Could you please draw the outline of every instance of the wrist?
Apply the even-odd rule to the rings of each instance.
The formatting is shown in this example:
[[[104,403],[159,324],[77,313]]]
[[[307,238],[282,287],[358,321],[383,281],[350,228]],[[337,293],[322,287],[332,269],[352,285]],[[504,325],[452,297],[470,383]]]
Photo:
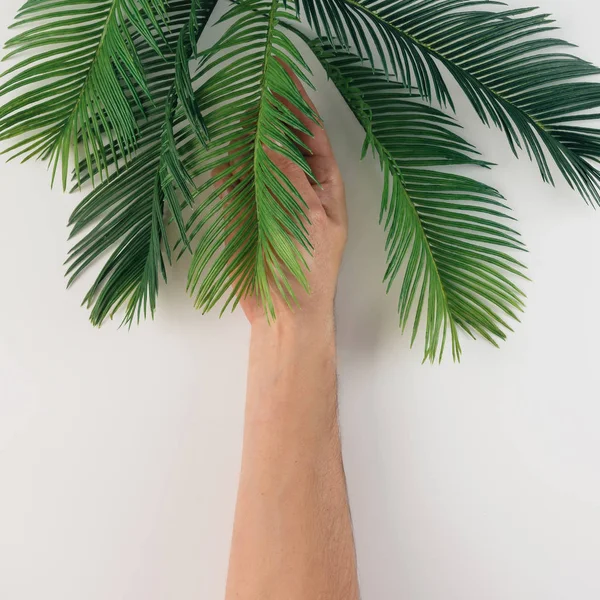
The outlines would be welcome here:
[[[336,406],[336,350],[333,312],[318,316],[312,315],[310,319],[291,319],[286,315],[270,323],[266,319],[253,322],[251,332],[249,371],[248,406],[251,415],[272,416],[276,414],[282,417],[293,415],[297,419],[298,411],[303,412],[307,409],[317,415],[326,410],[330,400]]]
[[[335,323],[333,310],[317,313],[305,314],[287,313],[278,315],[276,319],[269,321],[264,315],[251,323],[251,333],[253,341],[261,340],[269,341],[280,349],[308,345],[318,348],[323,342],[335,346]]]

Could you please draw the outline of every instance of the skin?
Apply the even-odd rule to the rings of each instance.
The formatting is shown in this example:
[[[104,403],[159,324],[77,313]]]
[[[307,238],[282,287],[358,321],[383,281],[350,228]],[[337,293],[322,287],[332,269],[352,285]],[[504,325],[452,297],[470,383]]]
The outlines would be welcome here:
[[[254,298],[242,298],[241,305],[251,325],[251,336],[243,453],[226,595],[227,600],[358,600],[359,594],[354,541],[343,466],[338,418],[334,301],[339,271],[347,237],[347,217],[343,181],[326,132],[320,126],[304,120],[315,137],[303,136],[310,150],[307,159],[322,187],[313,185],[302,171],[279,154],[270,155],[300,192],[308,205],[309,231],[314,253],[308,257],[310,294],[296,289],[302,309],[291,310],[274,292],[277,315],[275,323],[267,323],[263,309]],[[298,87],[309,100],[300,83],[296,80]]]

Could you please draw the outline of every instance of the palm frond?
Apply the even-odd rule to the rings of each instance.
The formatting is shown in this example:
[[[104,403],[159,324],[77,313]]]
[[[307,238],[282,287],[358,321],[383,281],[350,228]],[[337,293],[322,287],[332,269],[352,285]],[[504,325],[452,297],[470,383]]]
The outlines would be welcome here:
[[[83,301],[91,308],[91,322],[99,326],[125,304],[126,308],[124,322],[131,324],[135,320],[155,311],[160,275],[166,280],[165,259],[171,260],[171,250],[164,223],[164,214],[167,207],[174,211],[180,211],[180,201],[174,191],[170,167],[171,151],[170,142],[165,141],[175,125],[177,42],[189,23],[192,0],[179,0],[168,3],[169,30],[160,46],[160,54],[149,48],[143,49],[143,40],[134,36],[151,99],[145,101],[144,111],[137,111],[140,130],[138,148],[133,159],[124,167],[114,172],[82,201],[71,216],[72,235],[77,235],[88,228],[92,228],[71,250],[68,261],[69,285],[106,252],[112,250],[99,275]],[[217,0],[203,0],[206,10],[198,20],[196,35],[201,35]],[[88,176],[82,163],[81,168],[84,178]]]
[[[554,183],[555,170],[590,203],[600,204],[600,132],[592,127],[600,115],[600,84],[586,78],[600,74],[600,69],[569,53],[569,44],[550,33],[556,28],[549,16],[534,9],[509,9],[496,0],[236,0],[222,19],[226,31],[210,49],[198,53],[197,42],[219,0],[25,0],[14,25],[22,29],[7,44],[7,59],[17,59],[0,77],[0,140],[12,140],[5,152],[23,160],[40,158],[49,162],[53,181],[100,184],[76,207],[69,222],[76,240],[67,260],[69,285],[99,259],[105,262],[85,299],[96,326],[125,306],[125,324],[155,312],[159,283],[175,251],[193,253],[187,284],[204,313],[223,301],[223,311],[249,296],[256,297],[271,320],[279,297],[292,306],[299,288],[308,291],[307,256],[312,252],[308,209],[287,168],[313,177],[301,138],[309,134],[305,119],[320,121],[294,83],[290,70],[310,87],[310,70],[288,34],[294,30],[310,46],[366,131],[364,152],[373,151],[385,176],[380,218],[386,232],[387,265],[384,280],[389,290],[399,283],[399,325],[412,328],[412,342],[424,327],[425,359],[440,360],[449,344],[455,360],[461,358],[460,330],[498,344],[525,303],[517,281],[526,270],[514,253],[525,250],[500,192],[449,167],[488,168],[473,146],[461,136],[454,119],[441,111],[454,108],[449,86],[454,79],[484,123],[502,129],[515,155],[526,154],[537,163],[544,181]],[[317,37],[311,40],[296,27],[304,16]],[[176,226],[175,245],[166,233],[169,215]]]
[[[504,132],[513,151],[517,154],[521,148],[536,162],[544,181],[554,183],[549,157],[572,188],[578,191],[586,201],[600,204],[600,172],[595,165],[600,159],[600,133],[586,125],[600,116],[600,82],[580,81],[582,77],[600,74],[597,67],[560,49],[572,45],[546,34],[556,28],[551,18],[532,9],[498,10],[504,3],[479,0],[302,0],[306,14],[312,22],[339,23],[338,28],[328,30],[338,35],[341,27],[352,33],[352,42],[361,30],[371,35],[367,39],[353,45],[364,58],[370,55],[364,44],[372,43],[381,50],[379,54],[387,71],[393,71],[409,87],[414,86],[425,99],[437,98],[442,104],[451,104],[441,67],[445,68],[460,86],[483,122],[496,125]]]
[[[523,294],[509,276],[522,276],[524,266],[508,252],[524,250],[518,234],[509,224],[508,208],[499,192],[479,181],[445,170],[449,166],[486,166],[477,156],[472,146],[457,134],[455,122],[436,109],[416,101],[419,95],[396,82],[389,82],[382,71],[373,71],[360,59],[316,39],[309,44],[367,132],[367,146],[372,147],[380,161],[385,181],[380,218],[387,231],[388,266],[385,276],[389,291],[395,280],[403,274],[399,303],[400,322],[403,329],[414,318],[412,338],[414,343],[422,320],[425,324],[425,360],[441,359],[446,343],[450,338],[454,359],[460,359],[461,349],[458,332],[462,329],[472,336],[478,334],[494,344],[506,338],[507,318],[517,319],[517,314],[523,307]]]
[[[330,44],[352,51],[367,60],[374,69],[380,61],[386,75],[393,75],[399,79],[408,87],[415,87],[426,101],[436,99],[441,105],[453,107],[452,99],[443,77],[434,59],[408,37],[403,36],[385,19],[380,17],[356,0],[298,0],[301,11],[319,39],[326,38]],[[393,10],[394,1],[387,3],[389,10],[385,14]]]
[[[146,316],[148,306],[152,315],[155,309],[160,273],[166,278],[162,246],[166,238],[163,220],[164,199],[158,173],[160,165],[160,147],[141,153],[121,172],[99,186],[78,206],[72,218],[76,230],[85,223],[100,219],[90,232],[72,248],[68,261],[68,274],[71,283],[96,260],[116,245],[84,300],[88,307],[92,308],[90,318],[94,325],[100,325],[126,303],[125,322],[132,323],[136,317]]]
[[[295,300],[292,282],[296,279],[307,289],[304,253],[312,251],[307,232],[304,201],[275,160],[273,154],[282,155],[310,176],[310,169],[300,149],[301,143],[295,131],[310,133],[289,107],[293,106],[309,118],[317,120],[316,115],[300,94],[282,63],[286,63],[307,84],[307,66],[299,53],[279,25],[280,19],[294,18],[294,13],[279,0],[247,0],[237,4],[223,17],[229,27],[218,42],[202,55],[202,64],[196,77],[202,82],[197,92],[210,140],[207,149],[193,143],[193,131],[182,144],[182,157],[192,177],[210,174],[197,193],[209,192],[197,205],[187,225],[191,240],[198,239],[190,271],[189,287],[196,295],[196,306],[205,311],[210,310],[221,298],[226,297],[225,306],[236,305],[239,298],[252,295],[259,299],[270,318],[275,318],[273,286],[289,304]]]
[[[84,159],[89,173],[97,172],[107,177],[107,156],[129,158],[136,147],[138,130],[133,107],[141,108],[143,98],[149,98],[150,94],[140,59],[135,50],[133,35],[139,36],[158,54],[166,10],[163,0],[105,0],[58,2],[54,0],[28,0],[19,11],[14,25],[26,28],[7,42],[8,58],[27,55],[3,73],[0,96],[13,95],[0,109],[0,140],[18,138],[6,151],[25,160],[33,157],[48,160],[52,166],[53,180],[60,165],[63,185],[66,189],[71,161],[78,177],[80,160]]]
[[[208,140],[208,133],[195,96],[190,70],[190,58],[197,58],[197,44],[199,36],[208,17],[213,11],[216,1],[198,0],[192,0],[192,7],[188,23],[182,30],[177,44],[176,65],[177,70],[175,79],[177,98],[184,111],[188,121],[199,139],[205,144]]]

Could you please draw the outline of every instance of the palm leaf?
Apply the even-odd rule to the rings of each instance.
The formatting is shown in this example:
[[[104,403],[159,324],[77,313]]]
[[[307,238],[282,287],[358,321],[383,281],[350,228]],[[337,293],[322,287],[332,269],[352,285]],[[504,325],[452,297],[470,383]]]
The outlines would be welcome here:
[[[386,19],[378,18],[376,14],[355,0],[298,0],[301,11],[319,39],[325,37],[329,43],[354,52],[364,58],[375,68],[379,60],[387,75],[392,74],[396,76],[409,87],[415,87],[425,99],[431,100],[435,97],[440,104],[453,106],[449,92],[443,77],[434,59],[408,37],[402,36]],[[388,3],[391,11],[394,3]]]
[[[472,146],[457,134],[455,122],[439,111],[416,101],[417,94],[400,84],[387,80],[384,73],[367,67],[361,59],[317,40],[311,42],[311,47],[367,132],[367,145],[372,147],[380,161],[385,180],[381,216],[387,232],[388,265],[385,277],[389,290],[399,275],[403,275],[399,303],[400,324],[404,330],[412,316],[414,320],[412,340],[416,338],[421,321],[425,321],[425,359],[441,360],[447,340],[450,339],[454,358],[460,359],[461,349],[458,332],[462,329],[472,336],[478,334],[494,344],[506,338],[507,318],[517,319],[517,314],[523,307],[523,294],[508,276],[522,276],[524,266],[509,254],[508,250],[524,250],[516,231],[509,226],[508,208],[497,191],[478,181],[446,170],[448,166],[487,166],[477,158]]]
[[[286,66],[309,86],[309,68],[287,34],[304,15],[318,36],[307,41],[367,132],[364,151],[373,150],[385,175],[381,217],[386,233],[388,291],[400,278],[399,317],[403,329],[412,324],[412,342],[425,325],[425,359],[440,359],[449,343],[455,358],[461,358],[460,330],[498,344],[522,308],[524,297],[513,278],[523,277],[524,267],[513,254],[524,249],[500,192],[447,167],[488,168],[457,130],[456,122],[432,105],[453,109],[447,74],[459,84],[482,120],[503,130],[514,153],[525,152],[538,163],[543,179],[553,183],[553,164],[587,201],[600,204],[600,134],[590,126],[599,115],[600,84],[584,80],[600,70],[564,50],[569,44],[548,35],[555,28],[548,16],[531,9],[507,10],[501,2],[478,0],[237,0],[222,19],[227,31],[209,50],[197,53],[197,41],[218,0],[27,0],[14,23],[24,29],[7,43],[8,56],[20,59],[1,76],[0,140],[12,139],[12,157],[46,159],[65,186],[72,166],[75,186],[101,178],[100,185],[81,202],[71,216],[72,236],[79,236],[67,259],[70,284],[108,252],[104,265],[85,299],[97,326],[125,305],[125,323],[154,313],[160,278],[174,249],[167,236],[165,213],[170,212],[181,249],[193,251],[188,283],[199,308],[206,312],[224,299],[224,309],[251,295],[258,298],[270,319],[275,317],[275,294],[291,304],[297,301],[295,281],[308,292],[306,255],[312,251],[305,202],[285,173],[282,161],[313,178],[298,132],[309,134],[297,112],[318,123],[318,118],[295,86]]]
[[[356,49],[365,58],[372,56],[366,46],[370,43],[380,50],[379,55],[386,69],[397,74],[408,87],[415,86],[424,99],[435,97],[443,104],[451,104],[441,67],[445,68],[460,86],[482,120],[503,130],[512,149],[517,154],[521,148],[537,163],[544,181],[554,182],[548,158],[552,159],[570,186],[578,191],[586,201],[600,204],[600,172],[595,165],[600,160],[600,134],[586,125],[597,118],[600,105],[600,83],[579,80],[600,72],[597,67],[560,49],[571,45],[561,40],[543,35],[556,28],[549,16],[532,9],[498,10],[504,3],[479,0],[302,0],[305,13],[318,31],[325,30],[339,36],[341,27],[348,31]]]
[[[205,144],[208,140],[208,132],[198,105],[193,86],[190,70],[190,58],[197,58],[197,41],[207,19],[212,12],[217,0],[208,1],[204,0],[192,0],[192,7],[188,22],[182,30],[177,44],[176,65],[177,72],[175,81],[177,98],[182,107],[189,122],[197,136]]]
[[[295,302],[292,280],[297,280],[307,289],[303,253],[311,250],[307,232],[304,201],[273,158],[273,152],[282,155],[310,175],[310,169],[300,150],[300,141],[294,131],[309,131],[287,106],[293,106],[309,118],[316,120],[316,116],[300,94],[282,63],[286,63],[305,83],[307,67],[297,50],[279,26],[279,20],[295,16],[280,0],[248,0],[233,7],[223,18],[230,25],[220,40],[202,55],[202,64],[197,76],[202,83],[197,93],[211,141],[206,149],[195,143],[191,130],[182,147],[183,159],[193,178],[209,174],[216,168],[222,173],[210,175],[196,193],[210,192],[197,206],[188,224],[191,240],[198,239],[190,271],[189,288],[196,293],[196,305],[204,311],[210,310],[224,296],[226,307],[249,295],[257,296],[270,318],[276,317],[271,283],[288,303]]]
[[[97,172],[106,178],[108,156],[129,158],[137,145],[138,130],[133,107],[141,108],[143,98],[150,98],[150,93],[139,57],[135,51],[133,36],[137,34],[158,53],[165,12],[164,0],[71,0],[67,2],[56,0],[28,0],[19,11],[14,25],[26,28],[7,42],[8,58],[27,55],[4,72],[0,95],[17,95],[0,107],[0,140],[18,138],[6,151],[25,160],[33,157],[48,160],[52,166],[53,180],[60,165],[63,187],[67,185],[70,162],[74,163],[78,178],[80,159],[84,159],[89,173]]]
[[[167,205],[176,214],[180,212],[179,200],[174,192],[171,171],[172,150],[168,139],[174,127],[176,96],[175,84],[178,41],[183,34],[189,35],[187,29],[193,0],[180,0],[168,3],[169,30],[160,46],[160,54],[148,48],[143,49],[143,38],[134,37],[150,95],[138,117],[145,116],[140,122],[139,147],[133,159],[123,168],[113,173],[81,202],[71,217],[72,235],[77,235],[88,228],[92,228],[71,250],[68,261],[69,286],[105,252],[112,250],[99,275],[83,301],[92,308],[91,319],[93,324],[100,325],[124,304],[126,308],[124,322],[131,324],[136,319],[155,311],[160,275],[166,280],[165,257],[170,261],[171,253],[164,222],[164,213]],[[217,0],[204,0],[203,13],[199,16],[196,36],[201,34]],[[83,164],[81,173],[88,177]]]

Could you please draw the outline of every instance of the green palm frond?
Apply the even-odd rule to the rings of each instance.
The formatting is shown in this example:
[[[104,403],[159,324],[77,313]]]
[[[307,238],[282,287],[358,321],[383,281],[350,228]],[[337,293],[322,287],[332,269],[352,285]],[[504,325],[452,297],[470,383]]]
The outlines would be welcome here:
[[[98,326],[125,304],[125,322],[130,323],[148,313],[154,314],[160,276],[166,280],[165,259],[171,260],[171,251],[164,224],[164,213],[167,206],[175,214],[180,215],[180,201],[173,188],[170,137],[176,118],[174,108],[176,102],[175,85],[178,39],[187,31],[193,0],[177,0],[169,3],[168,11],[169,29],[158,53],[151,49],[143,47],[143,39],[134,37],[150,96],[145,102],[144,110],[137,113],[140,120],[139,148],[134,157],[125,167],[113,173],[81,202],[71,217],[72,235],[77,235],[88,228],[92,228],[71,250],[68,261],[69,284],[73,283],[85,270],[108,251],[113,250],[84,301],[92,308],[91,321]],[[216,0],[204,0],[203,12],[199,16],[195,33],[199,36],[216,4]]]
[[[3,73],[0,96],[18,94],[0,108],[0,140],[18,138],[7,151],[26,160],[33,157],[51,161],[53,178],[61,165],[63,188],[67,185],[70,162],[74,163],[77,177],[81,157],[85,160],[88,171],[107,176],[107,156],[128,158],[136,147],[138,130],[134,112],[150,94],[132,36],[137,34],[158,53],[166,9],[162,0],[103,0],[59,2],[55,0],[28,0],[19,11],[15,25],[26,28],[6,43],[9,53],[5,58],[27,55]]]
[[[158,173],[160,162],[160,146],[153,152],[147,151],[137,157],[121,172],[99,186],[78,206],[72,217],[72,222],[76,227],[100,219],[90,232],[72,248],[68,259],[70,284],[86,269],[117,243],[84,300],[88,307],[92,308],[90,319],[94,325],[101,325],[107,317],[112,316],[122,305],[126,304],[125,322],[131,323],[134,319],[147,314],[147,306],[154,313],[160,273],[166,278],[162,247],[166,238],[163,220],[164,202]]]
[[[460,86],[482,120],[497,126],[505,133],[511,147],[516,154],[522,149],[537,162],[544,181],[554,183],[548,157],[552,159],[567,182],[589,202],[600,204],[600,172],[594,164],[600,160],[600,134],[585,124],[598,118],[600,104],[600,82],[579,81],[582,77],[600,74],[598,67],[560,50],[571,45],[559,39],[543,36],[556,28],[549,16],[534,9],[498,10],[504,3],[473,0],[302,0],[306,14],[314,22],[330,23],[328,31],[339,35],[342,26],[352,33],[351,42],[362,32],[371,34],[354,47],[367,59],[371,54],[366,48],[370,43],[378,48],[386,69],[395,73],[409,87],[414,85],[425,99],[436,97],[443,105],[451,103],[441,67],[445,68]]]
[[[508,277],[521,276],[524,266],[507,252],[524,249],[517,232],[507,224],[511,217],[501,195],[490,187],[473,179],[447,171],[445,167],[458,165],[485,166],[476,156],[471,145],[458,135],[454,121],[434,108],[414,101],[418,95],[398,83],[387,80],[384,73],[367,67],[361,59],[314,40],[311,47],[367,132],[367,145],[372,147],[381,162],[385,182],[381,214],[387,233],[388,266],[385,277],[389,289],[399,275],[403,275],[399,303],[400,323],[404,330],[412,316],[414,320],[412,340],[416,338],[421,320],[425,321],[425,360],[441,359],[447,339],[450,338],[454,359],[460,358],[461,350],[458,333],[460,328],[472,336],[478,334],[493,343],[506,337],[505,331],[511,329],[505,318],[516,319],[523,306],[523,293]]]
[[[311,171],[300,149],[301,143],[295,131],[310,132],[287,106],[293,106],[308,118],[317,120],[316,115],[300,94],[282,63],[283,61],[307,84],[307,66],[293,44],[278,26],[280,20],[295,15],[278,0],[247,0],[232,8],[222,20],[231,24],[220,40],[204,54],[198,78],[202,83],[197,93],[211,141],[205,150],[187,142],[184,160],[194,178],[221,168],[221,173],[210,177],[197,193],[212,190],[197,206],[188,224],[191,239],[198,239],[190,271],[189,288],[196,293],[196,305],[206,312],[226,295],[226,306],[248,295],[256,295],[271,318],[275,317],[271,282],[287,302],[295,302],[291,281],[298,280],[307,289],[303,251],[310,252],[303,199],[275,161],[272,153],[283,155],[310,176]],[[230,176],[234,180],[222,182]]]
[[[212,12],[217,0],[208,1],[204,0],[192,0],[192,4],[189,21],[181,32],[177,45],[176,66],[177,71],[175,81],[177,98],[183,109],[188,121],[193,128],[198,138],[205,144],[208,140],[208,133],[195,96],[190,70],[190,58],[198,58],[197,51],[198,38],[203,29],[208,17]]]
[[[378,60],[387,75],[394,75],[409,87],[415,87],[426,101],[435,98],[441,105],[453,106],[452,99],[443,77],[434,59],[411,39],[400,34],[387,19],[377,17],[375,13],[356,0],[298,0],[303,14],[319,39],[326,38],[330,44],[350,50],[369,61],[372,67],[376,67]],[[386,2],[388,9],[385,13],[395,12],[395,5],[407,3],[402,0]],[[440,3],[436,1],[428,3],[435,9]],[[473,0],[465,0],[459,4],[475,3]],[[426,1],[421,0],[416,4],[425,5]]]
[[[544,181],[553,183],[556,170],[587,202],[600,205],[600,132],[593,127],[600,114],[600,83],[590,80],[600,69],[570,53],[568,44],[550,33],[556,28],[549,16],[534,9],[510,9],[496,0],[233,0],[221,22],[225,31],[217,42],[200,53],[196,44],[219,0],[26,0],[14,24],[22,30],[7,43],[8,57],[16,59],[0,78],[0,141],[11,140],[4,152],[21,159],[39,158],[49,162],[53,180],[96,187],[75,209],[69,222],[76,240],[66,263],[70,285],[94,263],[105,261],[85,300],[97,326],[123,307],[128,325],[155,311],[159,283],[175,253],[193,255],[187,282],[197,307],[206,313],[222,301],[224,310],[248,296],[256,297],[270,320],[275,318],[276,295],[293,306],[299,289],[308,290],[307,257],[312,251],[307,205],[287,174],[287,167],[313,177],[301,138],[309,133],[305,120],[320,121],[289,73],[311,87],[310,70],[288,34],[294,30],[314,52],[367,133],[364,151],[373,150],[385,175],[381,219],[386,232],[387,265],[384,280],[389,290],[398,282],[400,327],[412,329],[412,341],[424,329],[426,360],[440,359],[449,345],[455,359],[461,357],[460,330],[496,344],[505,337],[525,301],[517,282],[526,270],[514,253],[525,250],[500,192],[449,167],[486,168],[490,166],[460,134],[454,118],[442,112],[455,110],[451,91],[458,84],[483,122],[502,129],[514,154],[526,154],[537,163]],[[312,29],[313,40],[299,29],[303,18]]]

